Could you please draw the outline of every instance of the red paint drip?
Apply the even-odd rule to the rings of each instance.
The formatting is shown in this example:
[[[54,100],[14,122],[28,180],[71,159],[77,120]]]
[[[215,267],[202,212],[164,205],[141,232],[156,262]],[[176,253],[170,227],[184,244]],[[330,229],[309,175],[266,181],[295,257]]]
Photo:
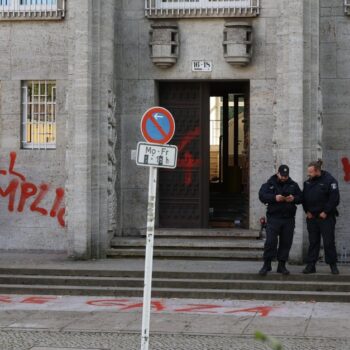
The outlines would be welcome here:
[[[343,165],[344,175],[344,181],[346,182],[350,182],[350,162],[348,158],[345,157],[341,159]]]

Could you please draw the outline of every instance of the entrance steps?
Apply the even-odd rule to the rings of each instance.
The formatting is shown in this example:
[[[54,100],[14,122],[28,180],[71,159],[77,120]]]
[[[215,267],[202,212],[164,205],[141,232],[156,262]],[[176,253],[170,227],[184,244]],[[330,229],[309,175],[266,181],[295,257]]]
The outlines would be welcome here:
[[[156,230],[154,246],[154,258],[198,259],[217,259],[246,260],[261,260],[263,249],[263,241],[259,239],[259,231],[236,229],[194,229],[190,230],[176,229],[168,229],[166,230]],[[111,242],[111,247],[107,252],[107,257],[117,258],[135,257],[143,258],[145,253],[145,237],[115,237]]]
[[[176,271],[176,262],[172,262],[173,269],[166,271],[154,270],[153,289],[152,294],[153,298],[179,298],[212,299],[273,300],[304,301],[350,302],[350,273],[337,276],[324,272],[320,274],[307,276],[294,272],[302,267],[291,267],[294,273],[288,277],[273,273],[261,278],[256,272],[243,273],[235,272],[230,273],[213,271],[204,272],[191,270],[187,271]],[[143,297],[143,273],[142,269],[126,270],[117,269],[71,268],[39,268],[22,267],[18,268],[0,268],[0,294],[53,295],[96,296],[123,297]],[[251,264],[247,262],[243,264]]]

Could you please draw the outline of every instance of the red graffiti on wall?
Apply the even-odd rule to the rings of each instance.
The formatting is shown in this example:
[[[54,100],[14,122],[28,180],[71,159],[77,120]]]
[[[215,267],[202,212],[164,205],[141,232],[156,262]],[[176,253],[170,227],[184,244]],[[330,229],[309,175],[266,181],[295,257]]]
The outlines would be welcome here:
[[[187,133],[181,140],[178,146],[179,158],[178,163],[178,167],[184,169],[184,184],[189,187],[192,183],[193,172],[192,174],[193,168],[199,167],[201,163],[201,159],[195,159],[190,151],[185,151],[184,153],[184,149],[196,138],[200,135],[200,128],[198,127],[193,130]]]
[[[65,209],[62,205],[64,200],[65,193],[63,188],[57,188],[55,198],[51,207],[49,210],[40,206],[42,202],[47,195],[50,189],[49,184],[45,183],[38,185],[26,181],[26,177],[22,174],[14,170],[17,156],[16,152],[10,152],[10,159],[8,169],[0,169],[0,175],[10,175],[14,177],[9,182],[8,186],[4,189],[0,187],[0,197],[8,198],[8,209],[10,213],[15,211],[16,196],[18,193],[19,199],[17,206],[17,212],[22,213],[28,202],[33,200],[28,206],[31,211],[46,216],[50,215],[51,218],[56,218],[61,227],[65,227],[64,214],[65,216]]]
[[[350,162],[348,158],[345,157],[341,159],[343,165],[344,175],[344,179],[346,182],[350,182]]]

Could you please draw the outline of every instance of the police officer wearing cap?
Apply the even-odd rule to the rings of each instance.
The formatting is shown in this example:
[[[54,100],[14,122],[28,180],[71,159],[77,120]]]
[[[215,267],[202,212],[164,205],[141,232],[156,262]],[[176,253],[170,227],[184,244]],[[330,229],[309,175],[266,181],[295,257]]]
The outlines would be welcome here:
[[[307,258],[307,265],[303,271],[304,274],[316,273],[316,263],[319,258],[321,235],[323,240],[325,255],[325,262],[330,265],[332,274],[340,274],[337,265],[337,254],[335,244],[335,231],[336,217],[338,214],[337,207],[339,204],[340,199],[338,183],[334,177],[329,173],[322,170],[322,160],[310,163],[308,167],[308,180],[304,182],[303,195],[303,207],[306,214],[307,227],[309,235],[309,246]]]
[[[302,199],[302,193],[298,184],[289,177],[289,167],[286,165],[281,165],[278,170],[278,173],[272,176],[261,188],[259,192],[259,200],[267,206],[267,216],[266,239],[264,250],[264,264],[258,274],[265,276],[268,272],[272,270],[271,261],[277,258],[278,262],[277,272],[286,275],[290,273],[286,267],[286,263],[289,257],[289,253],[292,245],[295,225],[295,216],[297,208],[296,205],[301,203]]]

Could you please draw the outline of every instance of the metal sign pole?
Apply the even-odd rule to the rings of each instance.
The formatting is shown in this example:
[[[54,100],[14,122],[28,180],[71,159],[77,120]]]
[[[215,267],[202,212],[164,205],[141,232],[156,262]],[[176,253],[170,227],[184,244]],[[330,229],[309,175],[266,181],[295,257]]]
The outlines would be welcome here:
[[[148,201],[147,224],[146,250],[145,261],[144,284],[143,310],[142,319],[142,329],[141,350],[149,350],[150,317],[151,311],[151,296],[152,280],[153,258],[154,235],[155,217],[156,193],[158,168],[151,166],[149,176],[149,188]]]

